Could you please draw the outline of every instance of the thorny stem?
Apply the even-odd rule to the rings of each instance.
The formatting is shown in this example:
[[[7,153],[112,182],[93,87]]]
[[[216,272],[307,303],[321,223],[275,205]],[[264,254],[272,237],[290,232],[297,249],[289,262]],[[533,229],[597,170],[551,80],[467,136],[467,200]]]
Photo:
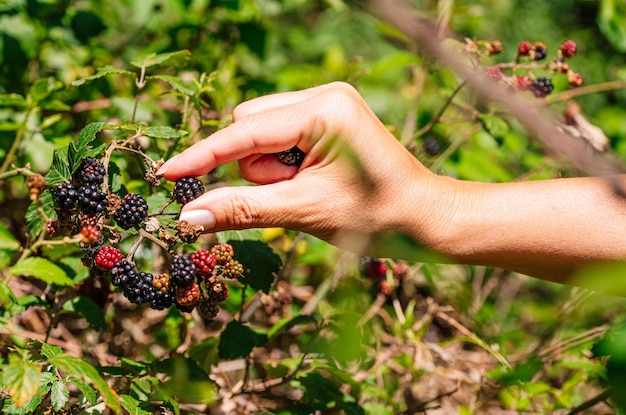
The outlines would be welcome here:
[[[456,95],[463,89],[467,82],[464,80],[458,85],[452,93],[447,99],[443,106],[439,109],[438,113],[433,117],[431,119],[428,124],[427,124],[416,132],[413,138],[415,139],[430,131],[439,121],[441,117],[446,110],[451,104]]]
[[[27,167],[19,167],[13,166],[13,170],[7,171],[0,173],[0,180],[2,180],[13,177],[19,175],[21,175],[27,177],[37,174],[38,173],[34,172]]]
[[[566,415],[573,415],[580,414],[596,405],[597,404],[610,398],[611,396],[611,389],[608,389],[603,392],[569,411]]]
[[[131,123],[134,123],[135,121],[136,114],[138,107],[140,96],[141,91],[145,85],[145,80],[146,68],[144,64],[141,68],[140,76],[138,80],[135,82],[138,89],[135,98],[133,110],[131,118]]]

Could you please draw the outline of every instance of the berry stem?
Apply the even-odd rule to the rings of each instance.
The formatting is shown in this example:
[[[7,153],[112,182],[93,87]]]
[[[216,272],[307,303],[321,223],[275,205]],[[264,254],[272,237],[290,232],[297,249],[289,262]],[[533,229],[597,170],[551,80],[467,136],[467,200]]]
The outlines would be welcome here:
[[[584,86],[583,86],[553,94],[545,98],[544,102],[538,103],[546,105],[552,103],[567,101],[576,97],[595,93],[612,91],[626,88],[626,81],[620,80],[616,80],[607,82]]]
[[[0,180],[2,180],[10,178],[19,175],[21,175],[25,177],[29,177],[34,175],[38,173],[33,172],[29,167],[17,167],[13,165],[12,164],[13,170],[5,171],[1,173],[0,174]]]
[[[36,107],[29,107],[24,116],[24,120],[17,131],[15,138],[10,148],[5,157],[1,167],[0,168],[0,173],[5,173],[13,161],[18,150],[21,144],[24,137],[24,133],[27,127],[27,124],[30,118],[31,114]]]
[[[439,121],[441,117],[446,110],[451,104],[456,95],[463,89],[467,82],[465,80],[460,83],[450,95],[447,99],[443,106],[441,107],[436,115],[432,117],[430,121],[423,127],[416,132],[413,136],[413,140],[414,140],[433,129]]]

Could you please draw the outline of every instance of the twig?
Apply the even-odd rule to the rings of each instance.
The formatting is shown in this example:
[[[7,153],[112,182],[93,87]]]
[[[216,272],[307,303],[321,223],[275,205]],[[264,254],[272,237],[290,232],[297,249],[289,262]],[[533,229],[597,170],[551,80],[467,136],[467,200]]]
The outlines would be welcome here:
[[[452,93],[447,99],[443,106],[441,107],[436,115],[432,117],[428,124],[427,124],[416,132],[413,136],[414,140],[415,139],[432,130],[439,121],[443,114],[446,110],[451,104],[456,95],[463,89],[468,82],[464,80],[458,85]]]
[[[566,415],[576,415],[581,413],[591,408],[597,404],[601,402],[605,401],[611,397],[611,389],[608,389],[603,392],[569,411]]]

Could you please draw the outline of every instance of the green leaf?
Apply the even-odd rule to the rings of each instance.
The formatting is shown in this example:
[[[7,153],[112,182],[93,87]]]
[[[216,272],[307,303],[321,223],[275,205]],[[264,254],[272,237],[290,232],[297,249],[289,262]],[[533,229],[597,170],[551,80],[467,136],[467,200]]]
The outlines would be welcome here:
[[[298,325],[303,324],[307,324],[312,323],[317,326],[317,321],[314,317],[307,315],[299,315],[292,318],[284,318],[280,320],[273,326],[269,330],[267,335],[269,339],[271,339],[280,333]]]
[[[183,82],[180,78],[174,76],[166,75],[153,75],[146,78],[149,79],[156,79],[164,81],[170,84],[171,87],[178,92],[188,96],[194,96],[196,92],[196,89],[193,84],[187,84]]]
[[[16,94],[0,94],[0,107],[26,108],[28,104],[26,100],[23,96]]]
[[[53,154],[52,166],[51,169],[45,177],[46,185],[51,186],[62,183],[71,179],[71,172],[69,167],[68,158],[68,151],[70,147],[66,146],[59,149],[56,149]]]
[[[64,352],[62,348],[58,346],[51,345],[47,343],[42,342],[41,345],[41,351],[42,355],[46,357],[47,359],[51,359],[55,357],[63,355]]]
[[[97,401],[97,395],[94,389],[85,383],[78,379],[74,378],[70,378],[69,381],[76,386],[83,395],[89,404],[94,405]]]
[[[12,234],[4,223],[0,221],[0,249],[12,251],[19,250],[20,244],[17,240]]]
[[[73,81],[71,85],[76,87],[84,84],[98,79],[108,75],[115,74],[129,75],[133,77],[137,77],[135,73],[127,70],[115,68],[108,65],[97,69],[96,74]]]
[[[172,401],[171,397],[175,397],[178,402],[210,404],[216,401],[218,394],[218,390],[216,384],[209,378],[208,374],[204,371],[191,359],[179,356],[174,358],[164,360],[157,363],[157,370],[161,373],[167,374],[171,380],[161,385],[154,399],[160,399],[164,401]]]
[[[61,88],[62,84],[58,81],[51,77],[47,78],[41,78],[36,80],[29,90],[28,95],[34,105],[46,98],[54,91]]]
[[[98,331],[105,327],[105,317],[102,309],[90,298],[82,296],[78,296],[66,302],[63,306],[63,310],[79,313],[84,316],[93,329]]]
[[[67,277],[63,269],[47,259],[39,257],[29,257],[20,261],[8,270],[13,275],[31,276],[41,280],[49,284],[53,284],[69,286],[75,285],[73,281]]]
[[[25,216],[25,220],[29,230],[31,240],[37,237],[44,229],[47,223],[39,210],[40,207],[48,217],[55,217],[56,215],[54,208],[54,203],[50,192],[44,192],[39,197],[39,202],[31,202],[27,209]]]
[[[78,141],[74,144],[70,145],[68,149],[68,159],[69,169],[72,174],[79,168],[81,160],[86,157],[88,152],[92,148],[91,144],[95,140],[97,133],[101,131],[105,126],[105,122],[93,122],[84,127],[79,134]]]
[[[68,377],[74,377],[93,384],[103,397],[107,406],[117,414],[121,414],[122,410],[118,395],[116,393],[99,374],[95,368],[85,361],[81,359],[65,354],[61,354],[53,357],[49,357],[49,363],[58,369],[64,371]]]
[[[188,353],[189,357],[194,360],[199,367],[208,373],[211,369],[211,367],[219,362],[218,349],[220,339],[217,337],[211,337],[191,347]]]
[[[121,173],[119,167],[113,163],[109,163],[108,171],[109,187],[110,192],[115,193],[120,193],[123,185]]]
[[[492,136],[500,138],[505,136],[509,132],[509,127],[507,123],[503,119],[499,117],[486,114],[480,114],[479,117],[484,127]]]
[[[131,415],[151,415],[155,412],[151,411],[149,412],[144,410],[140,407],[141,402],[129,395],[120,395],[122,407],[125,410]]]
[[[176,66],[187,61],[191,56],[190,51],[186,50],[157,54],[153,53],[149,55],[142,59],[138,59],[131,61],[131,64],[139,68],[147,68],[153,66],[159,65],[164,66]]]
[[[50,100],[40,104],[40,106],[43,110],[52,111],[70,111],[71,107],[59,100]]]
[[[180,137],[184,135],[184,131],[179,131],[169,126],[151,126],[141,130],[144,135],[152,138],[161,139],[169,139],[176,138]]]
[[[240,322],[233,320],[226,327],[220,336],[220,341],[218,349],[220,358],[225,359],[234,359],[248,356],[254,347],[261,346],[268,341],[268,336],[262,333],[258,333]]]
[[[224,232],[218,235],[218,239],[222,241],[225,240],[232,245],[235,253],[234,258],[244,266],[245,281],[253,288],[268,293],[275,279],[275,275],[279,270],[282,264],[280,257],[274,253],[270,247],[263,240],[261,230],[246,230],[244,231],[232,231]]]
[[[51,115],[44,118],[39,126],[39,130],[43,130],[52,126],[58,123],[62,118],[62,114],[57,113]]]
[[[597,19],[598,26],[601,32],[614,48],[620,52],[626,52],[626,7],[622,1],[614,0],[602,0],[600,3],[599,11]]]
[[[40,368],[32,362],[20,359],[16,354],[9,354],[9,363],[3,367],[2,378],[5,386],[14,404],[18,407],[22,407],[30,400],[35,397],[39,388],[41,375]]]
[[[69,391],[66,382],[63,380],[58,380],[51,383],[50,397],[53,409],[56,411],[61,411],[65,406],[69,400]]]

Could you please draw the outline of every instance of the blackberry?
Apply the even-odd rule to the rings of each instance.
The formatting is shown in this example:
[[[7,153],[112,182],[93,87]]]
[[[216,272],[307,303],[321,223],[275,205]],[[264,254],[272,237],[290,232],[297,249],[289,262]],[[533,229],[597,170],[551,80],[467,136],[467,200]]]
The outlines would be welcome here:
[[[178,288],[183,288],[192,285],[195,281],[195,276],[196,268],[189,255],[183,255],[174,258],[169,268],[170,274],[170,281]]]
[[[124,229],[128,229],[136,225],[138,225],[147,217],[148,211],[148,204],[140,194],[125,194],[119,208],[114,212],[114,218],[119,226]]]
[[[152,285],[155,289],[164,293],[168,292],[171,286],[170,281],[169,275],[167,273],[163,273],[154,277],[152,281]]]
[[[78,197],[78,207],[84,212],[88,214],[98,214],[103,212],[108,204],[108,201],[105,193],[100,190],[96,185],[91,185],[87,186],[79,187],[77,191]]]
[[[300,167],[306,154],[301,150],[295,146],[290,149],[285,151],[274,153],[275,155],[281,163],[290,166],[294,165]]]
[[[117,248],[110,246],[103,246],[98,252],[95,257],[95,262],[97,267],[103,270],[109,270],[113,268],[117,263],[123,259],[123,255]]]
[[[194,307],[198,305],[202,299],[202,294],[201,289],[198,283],[194,281],[190,285],[183,287],[176,287],[176,303],[183,307]]]
[[[179,204],[184,205],[189,202],[199,197],[204,193],[204,189],[201,181],[196,178],[192,177],[184,177],[177,180],[174,186],[173,192],[173,196]]]
[[[211,252],[214,256],[217,263],[221,265],[228,263],[233,257],[234,253],[233,247],[230,244],[224,243],[215,245],[211,248]]]
[[[504,76],[502,72],[499,67],[493,66],[492,66],[487,68],[484,72],[487,77],[496,81],[498,81],[502,80],[503,76]]]
[[[547,54],[547,48],[545,44],[541,42],[536,42],[534,46],[534,55],[533,59],[536,60],[542,60],[546,58]]]
[[[165,291],[159,290],[154,288],[150,288],[147,293],[147,299],[146,301],[152,309],[159,310],[163,310],[172,306],[176,301],[175,292],[172,286],[171,288]]]
[[[427,136],[422,143],[422,147],[425,152],[429,155],[433,156],[438,154],[441,150],[441,145],[437,139],[431,136]]]
[[[227,285],[223,282],[217,280],[207,286],[207,294],[210,299],[218,303],[224,302],[228,298],[229,294],[229,290]]]
[[[375,281],[379,281],[385,278],[387,270],[387,265],[379,259],[370,257],[361,257],[359,263],[359,270],[362,275],[367,277]]]
[[[573,40],[566,40],[561,44],[561,48],[560,48],[562,56],[565,58],[570,58],[576,55],[577,53],[577,43]]]
[[[550,94],[553,90],[553,86],[550,77],[538,77],[537,79],[533,80],[529,89],[533,93],[535,97],[541,98],[546,96]]]
[[[130,287],[135,285],[138,277],[138,272],[134,265],[128,261],[124,259],[122,259],[115,264],[110,270],[111,281],[114,286],[119,287],[123,291]]]
[[[521,56],[525,56],[529,54],[532,49],[532,45],[527,41],[523,41],[518,44],[518,55]]]
[[[143,304],[148,302],[151,295],[155,291],[152,286],[153,275],[145,272],[139,272],[136,278],[127,286],[122,290],[125,297],[133,304]]]
[[[238,279],[243,278],[244,274],[244,269],[242,264],[232,258],[230,261],[225,264],[218,266],[218,274],[224,278],[233,279]]]
[[[206,250],[201,249],[193,253],[190,258],[196,267],[196,274],[201,278],[207,278],[211,276],[215,267],[217,262],[214,255],[210,252]]]
[[[92,157],[87,157],[82,160],[78,169],[74,174],[75,180],[85,186],[94,185],[101,185],[104,181],[104,177],[106,173],[104,165],[98,160]]]
[[[52,191],[53,199],[56,205],[60,209],[67,210],[72,209],[75,205],[78,199],[78,194],[76,189],[74,185],[67,183],[63,183],[65,184],[60,184],[53,188]]]
[[[203,299],[197,307],[199,313],[201,317],[207,320],[211,320],[215,318],[219,311],[219,307],[216,302],[209,299]]]

